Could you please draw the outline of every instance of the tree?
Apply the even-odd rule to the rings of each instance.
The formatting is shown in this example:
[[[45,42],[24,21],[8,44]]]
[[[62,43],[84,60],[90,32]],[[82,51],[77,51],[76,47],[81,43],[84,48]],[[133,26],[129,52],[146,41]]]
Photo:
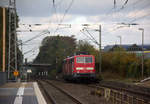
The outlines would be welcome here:
[[[139,68],[140,64],[140,60],[139,57],[137,57],[135,53],[128,53],[127,51],[117,48],[116,49],[116,50],[104,53],[102,57],[103,57],[102,60],[103,65],[101,66],[103,66],[102,69],[106,69],[103,71],[106,71],[118,74],[118,76],[120,76],[124,78],[129,77],[135,78],[139,77],[140,73],[139,75],[140,71]]]
[[[81,51],[86,52],[90,54],[95,56],[96,70],[100,69],[98,68],[99,66],[99,51],[92,45],[86,41],[79,40],[79,42],[78,42],[76,51]]]
[[[145,63],[146,69],[145,73],[147,74],[145,75],[149,77],[150,75],[150,59],[147,59]]]
[[[76,40],[72,35],[71,37],[65,36],[61,36],[57,35],[59,36],[49,36],[43,39],[43,40],[41,44],[40,51],[38,55],[34,61],[34,63],[46,63],[54,65],[52,66],[57,66],[54,68],[61,69],[58,71],[61,71],[62,67],[63,58],[64,60],[67,56],[71,56],[75,51],[76,47]]]

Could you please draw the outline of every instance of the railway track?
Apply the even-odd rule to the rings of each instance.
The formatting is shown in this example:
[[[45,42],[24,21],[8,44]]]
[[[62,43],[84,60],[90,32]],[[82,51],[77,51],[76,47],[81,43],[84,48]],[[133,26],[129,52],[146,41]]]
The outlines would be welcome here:
[[[106,80],[106,83],[102,82],[100,83],[102,84],[81,84],[81,85],[85,85],[84,86],[92,88],[91,90],[92,92],[94,87],[95,89],[95,93],[97,90],[98,94],[100,91],[101,96],[103,96],[107,99],[106,100],[111,102],[111,104],[150,104],[150,92],[149,94],[150,89],[146,89],[145,87],[142,87],[134,85],[122,84],[124,83],[108,82]],[[51,86],[55,87],[57,86],[50,82],[52,82],[53,81],[48,81],[48,79],[46,83],[50,84]],[[76,102],[78,103],[74,103],[77,104],[83,104],[80,102]],[[58,89],[62,90],[59,88],[57,87],[57,91]],[[65,92],[63,89],[62,92],[65,93]],[[76,85],[80,85],[80,84],[78,84]],[[55,84],[57,84],[56,82]]]
[[[73,96],[59,87],[56,86],[52,83],[47,80],[45,81],[40,81],[42,80],[38,81],[38,82],[43,90],[44,90],[44,92],[49,100],[53,103],[51,104],[85,104],[82,102],[78,99]]]

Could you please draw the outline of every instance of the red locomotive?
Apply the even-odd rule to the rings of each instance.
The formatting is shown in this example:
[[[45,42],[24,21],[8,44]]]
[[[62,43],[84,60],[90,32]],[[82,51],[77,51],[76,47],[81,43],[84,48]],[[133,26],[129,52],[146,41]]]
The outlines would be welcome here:
[[[74,55],[76,56],[69,57],[65,59],[64,58],[63,67],[63,75],[65,79],[69,80],[83,78],[95,79],[95,57],[92,55]]]

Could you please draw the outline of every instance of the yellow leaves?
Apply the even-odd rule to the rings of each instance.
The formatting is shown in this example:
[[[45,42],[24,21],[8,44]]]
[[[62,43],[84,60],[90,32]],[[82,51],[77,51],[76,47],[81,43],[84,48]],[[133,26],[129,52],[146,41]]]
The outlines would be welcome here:
[[[127,72],[129,67],[130,67],[131,64],[136,63],[137,66],[139,62],[139,59],[136,55],[132,53],[128,53],[125,51],[113,51],[111,52],[103,53],[102,61],[103,59],[102,65],[103,69],[108,70],[111,72],[113,72],[117,73],[123,77],[124,76],[126,76],[126,72]]]

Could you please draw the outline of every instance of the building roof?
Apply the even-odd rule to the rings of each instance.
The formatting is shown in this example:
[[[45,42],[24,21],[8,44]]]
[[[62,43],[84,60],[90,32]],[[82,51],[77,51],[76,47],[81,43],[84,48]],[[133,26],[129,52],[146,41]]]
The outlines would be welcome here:
[[[140,47],[141,49],[142,47],[142,45],[130,44],[125,44],[121,45],[122,48],[124,48],[125,50],[129,50],[129,48],[136,47],[137,47],[138,51]],[[117,46],[120,46],[120,45],[116,44],[117,45],[108,45],[104,47],[104,51],[109,51],[113,48]],[[150,44],[147,44],[143,46],[144,50],[150,50]]]

